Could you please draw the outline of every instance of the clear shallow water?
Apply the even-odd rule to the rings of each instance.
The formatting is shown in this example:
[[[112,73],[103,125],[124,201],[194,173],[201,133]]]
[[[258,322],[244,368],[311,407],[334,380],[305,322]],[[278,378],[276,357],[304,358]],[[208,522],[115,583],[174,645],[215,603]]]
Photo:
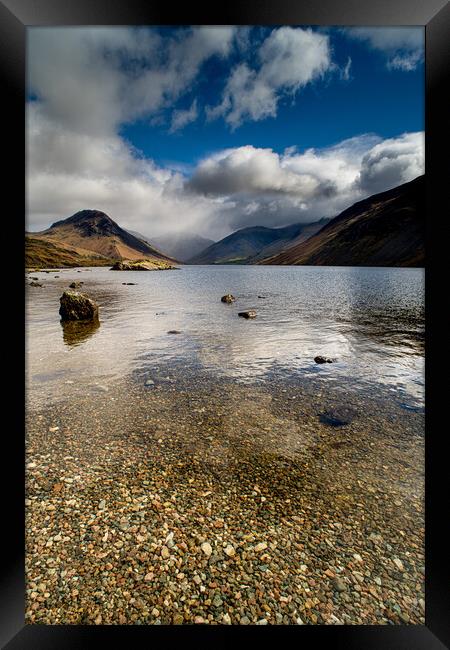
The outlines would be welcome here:
[[[38,277],[45,286],[41,288],[27,287],[27,372],[29,392],[47,400],[56,399],[64,383],[103,384],[130,375],[141,378],[167,374],[174,380],[180,374],[198,373],[245,382],[267,382],[278,376],[295,378],[299,381],[318,380],[349,386],[358,391],[382,388],[408,408],[422,407],[424,387],[424,270],[417,269],[322,267],[199,266],[164,272],[113,272],[106,268],[31,273],[27,278]],[[73,280],[84,282],[82,290],[96,300],[100,307],[100,327],[92,328],[62,327],[58,313],[60,296]],[[257,318],[253,320],[238,318],[238,311],[256,308]],[[317,354],[335,358],[337,363],[317,365],[313,359]],[[220,303],[220,296],[231,292],[237,299],[233,306]],[[136,286],[123,286],[122,282],[135,282]],[[168,330],[179,330],[180,334],[168,334]]]

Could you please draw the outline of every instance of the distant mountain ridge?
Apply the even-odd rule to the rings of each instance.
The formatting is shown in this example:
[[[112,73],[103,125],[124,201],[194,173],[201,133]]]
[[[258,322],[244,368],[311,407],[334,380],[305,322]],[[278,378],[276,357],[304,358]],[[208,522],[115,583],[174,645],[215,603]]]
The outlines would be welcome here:
[[[289,244],[310,236],[322,227],[327,220],[323,219],[317,222],[305,224],[298,223],[279,228],[272,228],[261,226],[248,227],[238,230],[210,246],[197,255],[188,260],[188,264],[252,264],[262,257],[266,257],[277,252]]]
[[[122,228],[106,214],[97,210],[82,210],[67,218],[54,223],[45,231],[30,233],[26,234],[26,252],[27,262],[29,266],[37,265],[42,262],[41,258],[45,257],[47,265],[52,265],[52,250],[57,259],[66,259],[66,265],[86,265],[92,262],[107,265],[116,260],[132,260],[145,259],[171,262],[175,261],[154,248],[151,244],[136,237]]]
[[[185,263],[191,258],[195,256],[211,245],[215,243],[214,240],[206,238],[194,233],[181,232],[170,235],[159,236],[150,238],[153,244],[161,251],[180,262]],[[137,236],[138,233],[130,231]],[[144,241],[149,241],[145,236]]]
[[[384,192],[374,195],[356,203],[331,220],[312,237],[275,255],[257,262],[261,264],[286,265],[384,266],[422,267],[425,263],[424,239],[425,221],[425,176],[420,176],[414,180]]]
[[[25,254],[27,267],[109,265],[119,260],[133,261],[142,259],[172,263],[180,259],[187,264],[249,264],[294,265],[379,266],[424,266],[425,176],[420,176],[412,181],[357,202],[332,219],[326,219],[306,224],[294,224],[280,228],[257,226],[240,229],[188,258],[188,251],[210,241],[197,235],[182,234],[171,238],[157,238],[158,248],[140,234],[124,230],[106,214],[97,210],[82,210],[67,218],[57,221],[44,231],[25,233]],[[165,247],[171,250],[165,253],[158,249]]]

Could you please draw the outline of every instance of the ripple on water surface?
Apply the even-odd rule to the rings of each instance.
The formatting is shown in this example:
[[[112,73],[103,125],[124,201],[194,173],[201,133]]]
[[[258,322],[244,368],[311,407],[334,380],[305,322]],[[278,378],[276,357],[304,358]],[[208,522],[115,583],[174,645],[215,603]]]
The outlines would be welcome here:
[[[128,375],[141,376],[154,373],[159,366],[172,375],[203,373],[246,383],[271,381],[274,376],[291,376],[300,382],[310,377],[330,384],[344,382],[360,390],[375,386],[386,388],[393,396],[412,408],[423,407],[424,337],[424,278],[422,269],[317,267],[194,266],[175,272],[111,272],[105,268],[83,269],[83,290],[100,304],[100,326],[61,325],[58,312],[60,296],[72,281],[81,279],[77,269],[59,271],[58,277],[40,272],[33,273],[45,286],[27,293],[27,368],[29,389],[50,400],[60,394],[54,385],[63,385],[66,379],[84,384],[113,381]],[[337,359],[335,364],[316,365],[312,360],[318,354]],[[248,320],[238,318],[238,311],[255,309],[258,317]],[[230,305],[221,302],[220,297],[231,291],[237,301]]]

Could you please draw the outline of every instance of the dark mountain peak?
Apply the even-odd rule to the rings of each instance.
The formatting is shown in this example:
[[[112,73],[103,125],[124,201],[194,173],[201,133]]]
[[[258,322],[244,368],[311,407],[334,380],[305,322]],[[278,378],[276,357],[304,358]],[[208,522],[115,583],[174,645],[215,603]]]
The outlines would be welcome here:
[[[97,210],[86,209],[78,212],[66,219],[58,221],[52,224],[51,229],[57,228],[61,226],[71,225],[81,232],[85,236],[121,234],[123,231],[108,215],[101,211]]]

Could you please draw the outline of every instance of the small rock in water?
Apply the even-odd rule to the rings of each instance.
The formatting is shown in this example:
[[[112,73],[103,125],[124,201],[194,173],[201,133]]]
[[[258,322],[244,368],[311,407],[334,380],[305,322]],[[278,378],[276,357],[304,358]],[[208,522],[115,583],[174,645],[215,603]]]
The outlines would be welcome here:
[[[84,283],[81,281],[73,281],[69,286],[69,287],[74,289],[81,288],[81,285]]]
[[[245,310],[247,311],[240,312],[239,311],[238,316],[248,319],[251,319],[256,317],[256,311],[252,310]]]
[[[42,287],[43,285],[38,282],[33,281],[29,283],[30,286],[37,287]]]
[[[231,294],[227,294],[221,297],[221,301],[224,303],[230,304],[236,300],[234,296]]]
[[[333,360],[329,358],[322,356],[316,356],[315,358],[314,356],[314,361],[318,364],[329,363],[333,363]]]
[[[180,334],[181,332],[182,331],[174,330],[170,330],[166,333],[171,334]]]
[[[155,382],[153,380],[149,379],[147,381],[146,379],[145,386],[151,386],[155,385]]]

